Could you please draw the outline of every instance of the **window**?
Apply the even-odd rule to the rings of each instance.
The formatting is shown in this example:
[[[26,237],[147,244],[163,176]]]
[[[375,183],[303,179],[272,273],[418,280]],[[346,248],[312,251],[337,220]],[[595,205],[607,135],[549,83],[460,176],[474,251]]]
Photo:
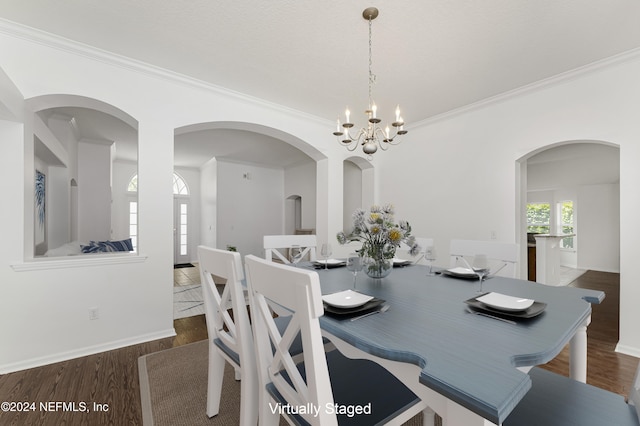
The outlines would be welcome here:
[[[550,203],[527,203],[527,233],[549,234],[551,221],[550,222],[551,212]]]
[[[187,186],[185,182],[180,176],[175,173],[173,175],[173,194],[176,195],[189,195],[189,191]]]
[[[558,222],[558,226],[559,234],[574,234],[574,208],[573,201],[563,201],[558,203],[557,202]],[[560,247],[564,249],[574,249],[574,236],[562,238]]]
[[[129,201],[129,232],[134,252],[137,251],[137,201]]]
[[[188,248],[187,241],[188,234],[187,233],[187,220],[188,216],[187,211],[187,204],[182,203],[180,204],[179,223],[179,235],[180,247],[179,251],[181,256],[186,256]]]
[[[138,181],[138,177],[136,173],[131,179],[128,185],[127,191],[130,192],[137,192]]]
[[[177,174],[173,172],[173,195],[189,195],[189,191],[185,181]],[[127,189],[128,192],[137,192],[138,186],[138,177],[136,173],[129,182]]]

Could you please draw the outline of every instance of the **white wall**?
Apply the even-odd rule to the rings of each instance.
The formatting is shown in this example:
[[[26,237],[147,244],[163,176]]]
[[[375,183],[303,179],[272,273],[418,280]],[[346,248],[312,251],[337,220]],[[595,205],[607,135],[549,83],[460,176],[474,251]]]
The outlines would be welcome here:
[[[301,229],[316,229],[316,210],[317,206],[316,199],[316,174],[317,176],[316,165],[313,161],[299,165],[289,167],[284,170],[284,198],[286,199],[293,195],[297,195],[301,197]]]
[[[588,185],[582,186],[578,189],[579,211],[577,218],[578,267],[582,269],[590,269],[611,272],[620,272],[620,188],[618,184]]]
[[[79,208],[78,215],[78,237],[79,241],[87,242],[92,240],[97,241],[105,241],[111,239],[111,145],[79,141],[78,146],[78,204]]]
[[[203,165],[200,170],[200,228],[201,232],[200,239],[200,244],[206,245],[210,247],[218,248],[217,241],[217,162],[215,157]]]
[[[47,195],[47,207],[49,220],[48,235],[48,249],[55,248],[69,242],[71,233],[70,228],[70,183],[68,169],[64,167],[56,167],[52,166],[48,168],[47,184],[48,182]]]
[[[411,127],[403,143],[380,156],[378,183],[380,202],[393,202],[397,207],[397,216],[411,221],[416,235],[434,238],[441,262],[445,261],[451,238],[489,239],[494,230],[498,240],[519,242],[524,241],[524,233],[520,233],[526,195],[520,195],[520,160],[548,146],[566,141],[585,140],[602,141],[620,146],[620,261],[621,283],[620,350],[640,356],[640,336],[635,325],[640,323],[640,287],[635,284],[635,265],[640,255],[637,239],[640,234],[640,223],[636,217],[640,207],[637,189],[640,184],[640,125],[634,112],[640,110],[640,61],[635,54],[598,67],[538,85]]]
[[[6,188],[5,193],[17,207],[0,211],[0,228],[5,242],[0,249],[0,322],[18,325],[5,330],[3,348],[0,352],[0,373],[12,371],[167,336],[173,335],[173,268],[173,200],[172,187],[174,130],[195,123],[222,122],[256,126],[292,144],[317,160],[330,157],[332,163],[341,163],[343,154],[325,135],[332,123],[252,98],[228,93],[224,90],[88,49],[54,37],[40,39],[37,33],[12,28],[0,33],[1,68],[0,83],[7,91],[0,91],[2,117],[18,121],[0,121],[0,181],[16,183]],[[98,100],[122,110],[138,122],[139,136],[139,254],[39,261],[32,260],[33,252],[25,251],[25,241],[33,241],[33,226],[24,222],[33,220],[33,115],[22,113],[23,103],[15,114],[16,92],[28,99],[51,94],[76,95]],[[341,210],[330,209],[328,197],[321,197],[317,207],[322,213],[317,219],[325,235],[337,232],[333,217],[341,217]],[[88,308],[99,307],[100,320],[89,321]],[[252,213],[254,219],[261,214],[261,209]],[[327,180],[317,184],[326,187]],[[14,37],[12,31],[21,32]]]
[[[355,164],[351,161],[344,161],[344,169],[343,202],[343,230],[350,233],[353,229],[353,221],[352,216],[354,211],[359,208],[367,208],[370,206],[362,206],[362,185],[363,181],[362,176],[362,170]]]
[[[253,254],[264,258],[263,242],[262,236],[282,234],[284,229],[284,171],[280,169],[267,168],[254,165],[226,162],[218,159],[217,218],[218,248],[224,248],[228,245],[235,246],[242,255]],[[251,178],[244,178],[248,172]]]
[[[126,161],[117,160],[113,162],[112,172],[113,171],[111,192],[112,202],[112,214],[111,221],[112,231],[110,239],[119,240],[129,238],[130,234],[129,227],[129,202],[137,200],[137,193],[127,191],[129,183],[132,177],[136,175],[138,170],[137,163]]]

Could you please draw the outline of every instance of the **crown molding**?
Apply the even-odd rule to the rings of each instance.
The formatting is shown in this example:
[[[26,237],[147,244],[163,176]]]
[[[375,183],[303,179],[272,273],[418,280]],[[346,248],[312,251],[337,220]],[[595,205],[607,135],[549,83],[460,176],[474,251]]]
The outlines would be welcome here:
[[[561,85],[607,68],[628,62],[640,59],[640,48],[636,48],[559,74],[511,90],[434,116],[411,124],[405,127],[410,129],[427,125],[452,118],[462,114],[476,110],[495,104],[503,102],[516,97],[547,89],[556,86]]]
[[[285,113],[298,116],[306,120],[313,121],[324,126],[333,121],[246,94],[156,66],[83,43],[69,39],[31,27],[0,18],[0,32],[14,38],[18,38],[89,59],[168,81],[174,83],[205,90],[224,96],[249,103],[258,104],[270,109],[278,110]]]

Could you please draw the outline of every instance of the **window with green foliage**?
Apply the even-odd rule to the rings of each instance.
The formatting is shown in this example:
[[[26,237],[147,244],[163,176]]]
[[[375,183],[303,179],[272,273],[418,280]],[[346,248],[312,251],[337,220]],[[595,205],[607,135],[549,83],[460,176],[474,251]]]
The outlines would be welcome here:
[[[527,203],[527,233],[550,234],[551,214],[550,203]]]
[[[573,201],[562,201],[557,204],[558,212],[558,229],[561,234],[574,234],[574,208]],[[574,237],[566,237],[561,240],[561,248],[568,249],[574,249]]]

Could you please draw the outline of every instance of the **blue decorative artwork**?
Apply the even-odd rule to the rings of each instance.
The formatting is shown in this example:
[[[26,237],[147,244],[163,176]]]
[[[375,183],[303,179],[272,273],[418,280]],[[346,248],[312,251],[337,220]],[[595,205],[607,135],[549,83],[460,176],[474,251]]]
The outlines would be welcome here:
[[[36,217],[36,221],[39,226],[36,230],[36,243],[44,241],[45,231],[46,209],[45,211],[46,191],[46,187],[45,183],[46,175],[36,169],[35,184],[35,199]]]

